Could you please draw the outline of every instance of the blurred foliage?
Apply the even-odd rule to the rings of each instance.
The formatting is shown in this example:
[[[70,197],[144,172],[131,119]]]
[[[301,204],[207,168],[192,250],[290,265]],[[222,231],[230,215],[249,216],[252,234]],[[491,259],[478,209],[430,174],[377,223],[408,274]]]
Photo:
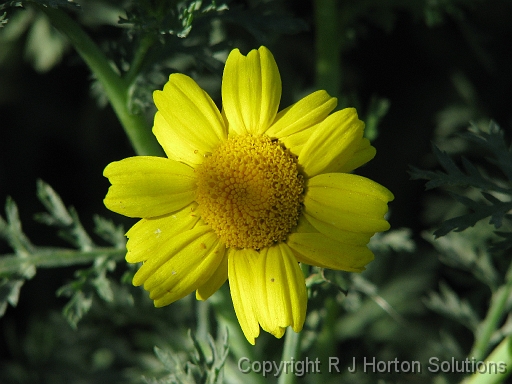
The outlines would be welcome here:
[[[479,221],[490,216],[490,223],[497,229],[501,228],[504,220],[510,221],[512,216],[507,213],[512,209],[512,148],[505,143],[502,130],[494,123],[490,123],[488,130],[481,130],[476,126],[469,132],[459,136],[476,143],[490,155],[489,162],[497,167],[508,180],[492,179],[481,171],[466,158],[462,156],[461,160],[465,173],[459,167],[446,153],[441,151],[434,145],[433,150],[439,162],[445,171],[423,171],[412,167],[411,174],[413,179],[428,179],[426,186],[427,190],[440,187],[447,187],[474,188],[479,189],[482,199],[476,201],[466,196],[455,193],[450,193],[454,198],[468,208],[470,212],[461,216],[444,221],[439,229],[434,232],[434,236],[443,236],[453,230],[462,231],[473,226]],[[499,245],[505,249],[512,247],[512,238],[510,232],[501,232],[504,239]]]
[[[224,382],[223,367],[229,352],[227,330],[225,332],[217,346],[211,335],[207,335],[207,339],[209,350],[208,356],[194,334],[189,331],[189,335],[194,347],[194,351],[190,356],[190,361],[183,362],[175,352],[170,349],[165,350],[155,347],[155,354],[169,373],[166,377],[159,379],[146,379],[147,384],[192,384],[196,383],[215,384]]]
[[[480,296],[464,298],[444,282],[440,282],[440,292],[431,292],[424,302],[431,309],[459,323],[472,332],[474,340],[473,347],[467,355],[479,361],[487,355],[491,349],[512,333],[509,316],[512,309],[512,264],[507,252],[511,246],[511,222],[512,216],[508,213],[511,209],[512,191],[511,187],[512,181],[512,146],[506,143],[503,131],[492,121],[486,129],[473,125],[467,133],[463,133],[458,136],[473,143],[486,155],[487,167],[477,166],[465,157],[461,158],[464,172],[448,154],[433,146],[434,154],[445,171],[426,171],[412,167],[411,174],[413,179],[421,178],[429,180],[426,184],[426,189],[441,188],[450,190],[449,195],[464,206],[464,213],[456,217],[446,218],[432,235],[425,233],[424,237],[441,253],[441,261],[454,268],[459,269],[473,276],[473,291],[480,287]],[[488,224],[481,220],[491,217]]]
[[[8,199],[6,203],[6,222],[0,215],[0,234],[10,245],[16,251],[16,257],[22,260],[28,257],[34,250],[33,246],[21,230],[21,224],[19,220],[18,211],[17,207],[13,201]],[[21,264],[15,271],[9,273],[3,272],[0,282],[0,315],[4,315],[8,304],[14,306],[18,303],[20,289],[24,283],[25,279],[29,279],[33,277],[35,273],[35,267],[29,264],[25,265]]]
[[[95,108],[108,102],[103,88],[84,68],[67,40],[53,28],[39,6],[60,7],[90,35],[120,77],[129,83],[129,105],[131,112],[144,112],[150,120],[154,111],[151,95],[174,71],[189,74],[218,101],[223,63],[229,50],[236,46],[245,52],[264,43],[274,51],[283,80],[283,106],[321,86],[339,98],[339,107],[355,106],[366,123],[366,134],[378,150],[377,157],[360,171],[391,189],[396,197],[390,212],[391,231],[373,237],[370,244],[376,258],[361,275],[311,268],[307,279],[310,295],[307,320],[301,339],[301,358],[320,359],[322,372],[327,374],[329,357],[338,356],[340,373],[307,376],[299,380],[310,383],[457,383],[465,375],[426,371],[430,357],[461,360],[472,355],[482,359],[512,331],[510,258],[507,253],[512,241],[510,226],[511,177],[510,130],[488,122],[492,116],[505,128],[511,125],[510,107],[512,80],[507,52],[512,35],[509,21],[512,10],[509,0],[490,3],[479,0],[408,1],[404,0],[331,1],[333,29],[324,36],[320,32],[328,20],[314,19],[321,1],[249,0],[37,1],[0,1],[0,102],[2,121],[0,180],[2,199],[11,194],[20,204],[20,212],[10,197],[0,222],[0,233],[12,250],[0,257],[0,383],[172,383],[207,382],[246,383],[277,382],[258,373],[240,374],[238,357],[280,361],[283,341],[262,333],[255,348],[248,346],[233,315],[227,287],[203,304],[190,297],[165,308],[155,309],[145,293],[129,283],[135,270],[124,262],[124,231],[119,224],[89,213],[103,211],[101,199],[108,187],[100,175],[104,165],[131,152],[110,110]],[[362,372],[363,357],[381,360],[420,361],[425,370],[419,375]],[[48,211],[36,216],[37,225],[27,216],[38,209],[32,201],[32,181],[43,176],[62,194],[62,199],[46,184],[38,183],[38,197]],[[427,192],[423,192],[423,183],[407,181],[407,164],[414,164],[413,178],[427,180]],[[328,58],[316,49],[324,40]],[[77,209],[66,208],[61,199],[77,204]],[[347,372],[355,357],[359,371]],[[471,120],[471,131],[462,132]],[[224,330],[229,323],[229,341]]]
[[[11,11],[13,7],[28,6],[32,3],[54,7],[62,7],[71,4],[81,11],[75,16],[87,26],[94,27],[116,25],[120,28],[114,39],[108,38],[98,43],[107,47],[107,55],[116,69],[130,84],[130,109],[135,113],[146,110],[152,106],[152,92],[162,87],[171,72],[194,74],[209,72],[217,76],[207,77],[205,81],[212,83],[208,90],[219,87],[224,60],[231,46],[224,32],[226,23],[232,23],[242,27],[263,43],[282,33],[297,33],[306,29],[307,25],[301,20],[282,13],[272,12],[272,6],[263,3],[249,11],[236,1],[178,0],[124,2],[120,1],[113,2],[91,1],[81,5],[66,1],[25,1],[7,2],[0,7]],[[29,33],[25,48],[27,57],[38,71],[48,71],[59,63],[68,44],[62,36],[51,29],[48,18],[30,8],[25,12],[17,12],[6,26],[5,41],[15,43],[28,28]],[[100,105],[106,105],[107,99],[102,87],[97,81],[90,86]]]
[[[111,287],[112,281],[106,278],[107,272],[112,272],[115,267],[115,260],[123,257],[125,250],[125,241],[123,229],[100,217],[96,217],[96,231],[104,240],[113,245],[113,248],[102,248],[97,246],[86,232],[73,208],[67,209],[60,198],[51,187],[39,180],[38,185],[38,196],[48,212],[37,214],[36,219],[42,223],[59,228],[59,235],[78,250],[56,248],[47,246],[43,247],[34,246],[23,232],[16,205],[12,199],[8,199],[6,205],[6,221],[0,215],[0,236],[6,240],[14,251],[16,255],[5,255],[0,260],[0,315],[4,314],[8,304],[15,307],[19,299],[20,289],[26,280],[33,278],[36,273],[36,267],[50,267],[54,268],[93,262],[93,266],[85,270],[76,271],[77,280],[61,288],[56,294],[71,297],[69,302],[64,308],[64,314],[74,328],[84,314],[88,312],[91,306],[93,295],[97,294],[100,298],[108,302],[113,301],[113,292]]]

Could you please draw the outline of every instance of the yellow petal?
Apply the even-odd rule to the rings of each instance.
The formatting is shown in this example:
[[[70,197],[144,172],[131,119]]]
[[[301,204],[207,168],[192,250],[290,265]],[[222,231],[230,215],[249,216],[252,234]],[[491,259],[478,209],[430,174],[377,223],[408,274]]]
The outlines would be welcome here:
[[[295,332],[301,331],[305,320],[307,303],[307,296],[304,276],[290,248],[283,243],[261,250],[259,255],[257,268],[254,272],[257,277],[254,288],[257,292],[257,302],[259,309],[259,320],[263,329],[277,337],[282,337],[287,327],[291,326]]]
[[[323,221],[316,219],[308,214],[304,214],[304,216],[307,220],[316,230],[311,232],[319,232],[343,244],[348,244],[353,245],[364,246],[369,243],[370,239],[376,232],[357,232],[346,230],[341,229],[327,223]]]
[[[106,207],[115,212],[130,217],[139,217],[146,218],[164,215],[178,210],[191,203],[195,199],[196,181],[193,169],[186,165],[166,158],[142,156],[138,156],[111,163],[104,169],[104,176],[108,178],[112,184],[104,200]]]
[[[251,50],[247,56],[243,56],[238,49],[234,49],[229,55],[225,65],[222,84],[223,111],[229,124],[229,131],[239,134],[249,133],[258,135],[263,133],[270,127],[276,116],[281,96],[281,80],[277,65],[272,55],[268,49],[262,46],[257,50]]]
[[[199,300],[206,300],[222,286],[226,281],[228,277],[228,253],[225,247],[223,247],[218,250],[224,255],[222,260],[213,274],[204,284],[197,289],[196,294],[196,298]]]
[[[294,232],[303,233],[318,233],[319,231],[314,227],[312,225],[306,218],[306,217],[303,213],[299,218],[297,226],[295,227]]]
[[[287,243],[289,247],[293,250],[298,261],[311,265],[332,269],[353,272],[360,272],[364,270],[364,266],[374,259],[373,253],[365,246],[356,246],[347,244],[343,244],[320,233],[292,233],[289,237]]]
[[[294,134],[281,139],[280,140],[286,147],[292,153],[298,157],[301,155],[302,149],[311,136],[315,131],[316,125],[308,128],[304,130]]]
[[[359,143],[357,148],[352,157],[343,165],[336,172],[343,172],[347,173],[365,164],[374,158],[376,154],[376,149],[371,145],[369,139],[363,138]]]
[[[182,161],[190,165],[200,164],[207,153],[212,152],[217,145],[227,137],[227,130],[220,112],[208,94],[200,88],[194,80],[184,74],[172,74],[162,91],[156,90],[153,95],[155,104],[159,110],[155,117],[153,131],[168,157]]]
[[[183,232],[193,228],[200,218],[196,211],[197,203],[194,202],[181,210],[167,215],[149,219],[142,219],[135,224],[126,234],[127,238],[128,236],[126,262],[135,263],[145,261],[161,248],[169,239]]]
[[[161,245],[142,265],[134,276],[132,283],[137,286],[147,283],[149,278],[152,284],[144,287],[150,290],[166,279],[166,272],[160,268],[170,260],[192,244],[197,248],[201,249],[203,254],[209,252],[208,247],[198,246],[202,243],[198,239],[205,235],[210,237],[212,230],[208,226],[200,225],[172,237],[167,238],[165,243],[161,243]]]
[[[144,263],[134,276],[133,285],[139,285],[144,282],[144,289],[148,290],[157,307],[167,305],[188,295],[208,280],[222,260],[221,250],[224,246],[209,226],[200,226],[183,233],[169,240],[166,244]]]
[[[373,233],[389,229],[389,223],[383,218],[388,209],[387,202],[393,200],[391,192],[381,185],[361,176],[341,173],[333,173],[331,174],[322,174],[314,177],[308,181],[307,190],[304,202],[304,212],[314,218],[337,228],[347,231]]]
[[[199,152],[198,146],[189,140],[182,138],[176,131],[172,129],[168,122],[167,122],[160,111],[155,114],[153,132],[157,138],[160,144],[163,148],[168,158],[177,161],[182,162],[194,168],[203,162],[204,158],[203,152]]]
[[[299,162],[304,168],[305,172],[310,178],[321,173],[326,173],[335,171],[345,164],[354,154],[363,136],[364,127],[364,123],[358,119],[357,113],[354,108],[346,108],[330,115],[322,122],[316,126],[315,131],[303,147],[299,157]]]
[[[310,127],[323,121],[337,105],[337,99],[331,96],[325,91],[321,90],[313,93],[303,98],[289,107],[278,113],[275,121],[266,134],[271,137],[276,137],[282,141],[289,136],[296,134]]]
[[[230,290],[235,313],[245,336],[249,342],[253,345],[255,344],[255,338],[259,336],[260,330],[255,307],[256,293],[254,289],[254,271],[257,261],[258,253],[251,249],[240,249],[242,250],[228,249],[228,271]]]
[[[304,213],[300,218],[294,232],[299,233],[320,233],[340,243],[340,248],[345,244],[354,246],[366,246],[369,242],[370,238],[375,234],[373,233],[357,232],[342,230],[312,217],[309,215]]]

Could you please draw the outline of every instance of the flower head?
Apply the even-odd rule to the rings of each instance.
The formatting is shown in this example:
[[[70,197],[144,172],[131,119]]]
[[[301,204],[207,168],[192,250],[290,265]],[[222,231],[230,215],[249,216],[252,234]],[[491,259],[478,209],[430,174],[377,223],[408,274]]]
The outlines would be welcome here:
[[[128,232],[126,260],[131,263],[143,263],[133,278],[133,285],[143,285],[157,306],[167,305],[195,291],[197,299],[206,300],[228,280],[236,314],[246,338],[253,344],[261,328],[280,338],[288,325],[299,333],[305,320],[307,301],[305,280],[298,262],[332,269],[359,272],[375,257],[366,245],[376,232],[388,230],[389,224],[384,218],[393,195],[384,187],[366,178],[348,173],[375,157],[375,150],[363,136],[364,123],[358,119],[355,109],[349,108],[332,113],[337,101],[324,91],[317,91],[278,113],[282,83],[275,61],[268,48],[262,47],[244,56],[235,48],[226,61],[222,84],[222,114],[212,100],[191,78],[181,74],[172,74],[162,91],[155,91],[154,100],[158,110],[155,116],[153,131],[168,158],[138,156],[111,163],[105,169],[104,174],[112,183],[104,202],[110,210],[131,217],[142,218]]]

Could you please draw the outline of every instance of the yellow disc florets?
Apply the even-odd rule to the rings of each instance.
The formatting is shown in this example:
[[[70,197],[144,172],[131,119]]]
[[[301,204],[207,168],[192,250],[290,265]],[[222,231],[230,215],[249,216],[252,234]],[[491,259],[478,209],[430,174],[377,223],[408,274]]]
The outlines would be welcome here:
[[[242,135],[231,137],[219,146],[197,169],[197,200],[203,220],[212,227],[215,232],[228,247],[260,249],[284,240],[297,223],[301,208],[303,188],[303,177],[299,174],[296,158],[278,143],[265,136]]]

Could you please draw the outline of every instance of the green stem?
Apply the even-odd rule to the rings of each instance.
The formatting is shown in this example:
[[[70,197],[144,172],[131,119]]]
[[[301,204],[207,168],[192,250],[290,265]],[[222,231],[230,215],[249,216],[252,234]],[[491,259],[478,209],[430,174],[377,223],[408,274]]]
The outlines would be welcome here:
[[[132,84],[144,63],[145,58],[147,53],[154,43],[156,41],[152,35],[146,35],[140,40],[137,51],[136,51],[133,59],[129,69],[124,78],[128,84]]]
[[[504,312],[507,301],[512,291],[512,264],[510,265],[506,278],[506,284],[500,287],[493,295],[491,302],[491,306],[486,317],[480,326],[471,352],[470,352],[469,357],[473,357],[478,361],[482,360],[486,355],[492,335],[495,331],[504,315]]]
[[[17,272],[22,268],[29,265],[46,268],[63,267],[81,264],[93,263],[99,256],[106,256],[115,260],[120,260],[125,257],[126,249],[106,248],[86,252],[66,249],[59,249],[43,250],[29,257],[21,257],[14,255],[5,255],[0,258],[0,275],[7,274],[12,274]]]
[[[300,347],[301,333],[293,331],[292,327],[288,327],[285,334],[285,340],[281,360],[282,362],[293,361],[297,361],[300,357],[301,350]],[[278,384],[291,384],[295,383],[296,379],[296,373],[292,370],[286,370],[280,375],[278,380]],[[309,276],[309,266],[302,263],[300,265],[302,272],[306,278]]]
[[[210,305],[208,301],[198,301],[198,299],[195,303],[196,307],[197,318],[197,322],[196,335],[198,339],[203,341],[207,340],[207,335],[212,333],[211,332],[209,317],[209,309]]]
[[[506,379],[512,372],[510,368],[512,365],[512,339],[509,335],[496,347],[486,360],[486,366],[485,373],[483,368],[477,371],[462,383],[466,384],[495,384],[504,383]]]
[[[338,14],[338,0],[314,0],[316,28],[316,66],[317,88],[326,90],[331,96],[336,96],[340,93],[341,81],[341,63],[340,52],[341,46],[340,29]]]
[[[293,361],[297,361],[299,357],[300,353],[300,333],[295,332],[291,327],[288,327],[285,334],[285,341],[281,361],[284,362]],[[295,383],[296,375],[294,371],[290,369],[285,371],[280,375],[278,380],[278,384],[291,384]]]
[[[139,155],[161,155],[162,151],[153,135],[145,118],[142,114],[132,114],[128,109],[128,88],[129,84],[116,73],[100,49],[90,38],[75,21],[70,18],[67,14],[60,10],[49,7],[38,6],[48,17],[54,27],[67,36],[73,46],[94,74],[105,90],[107,96],[135,151]]]

